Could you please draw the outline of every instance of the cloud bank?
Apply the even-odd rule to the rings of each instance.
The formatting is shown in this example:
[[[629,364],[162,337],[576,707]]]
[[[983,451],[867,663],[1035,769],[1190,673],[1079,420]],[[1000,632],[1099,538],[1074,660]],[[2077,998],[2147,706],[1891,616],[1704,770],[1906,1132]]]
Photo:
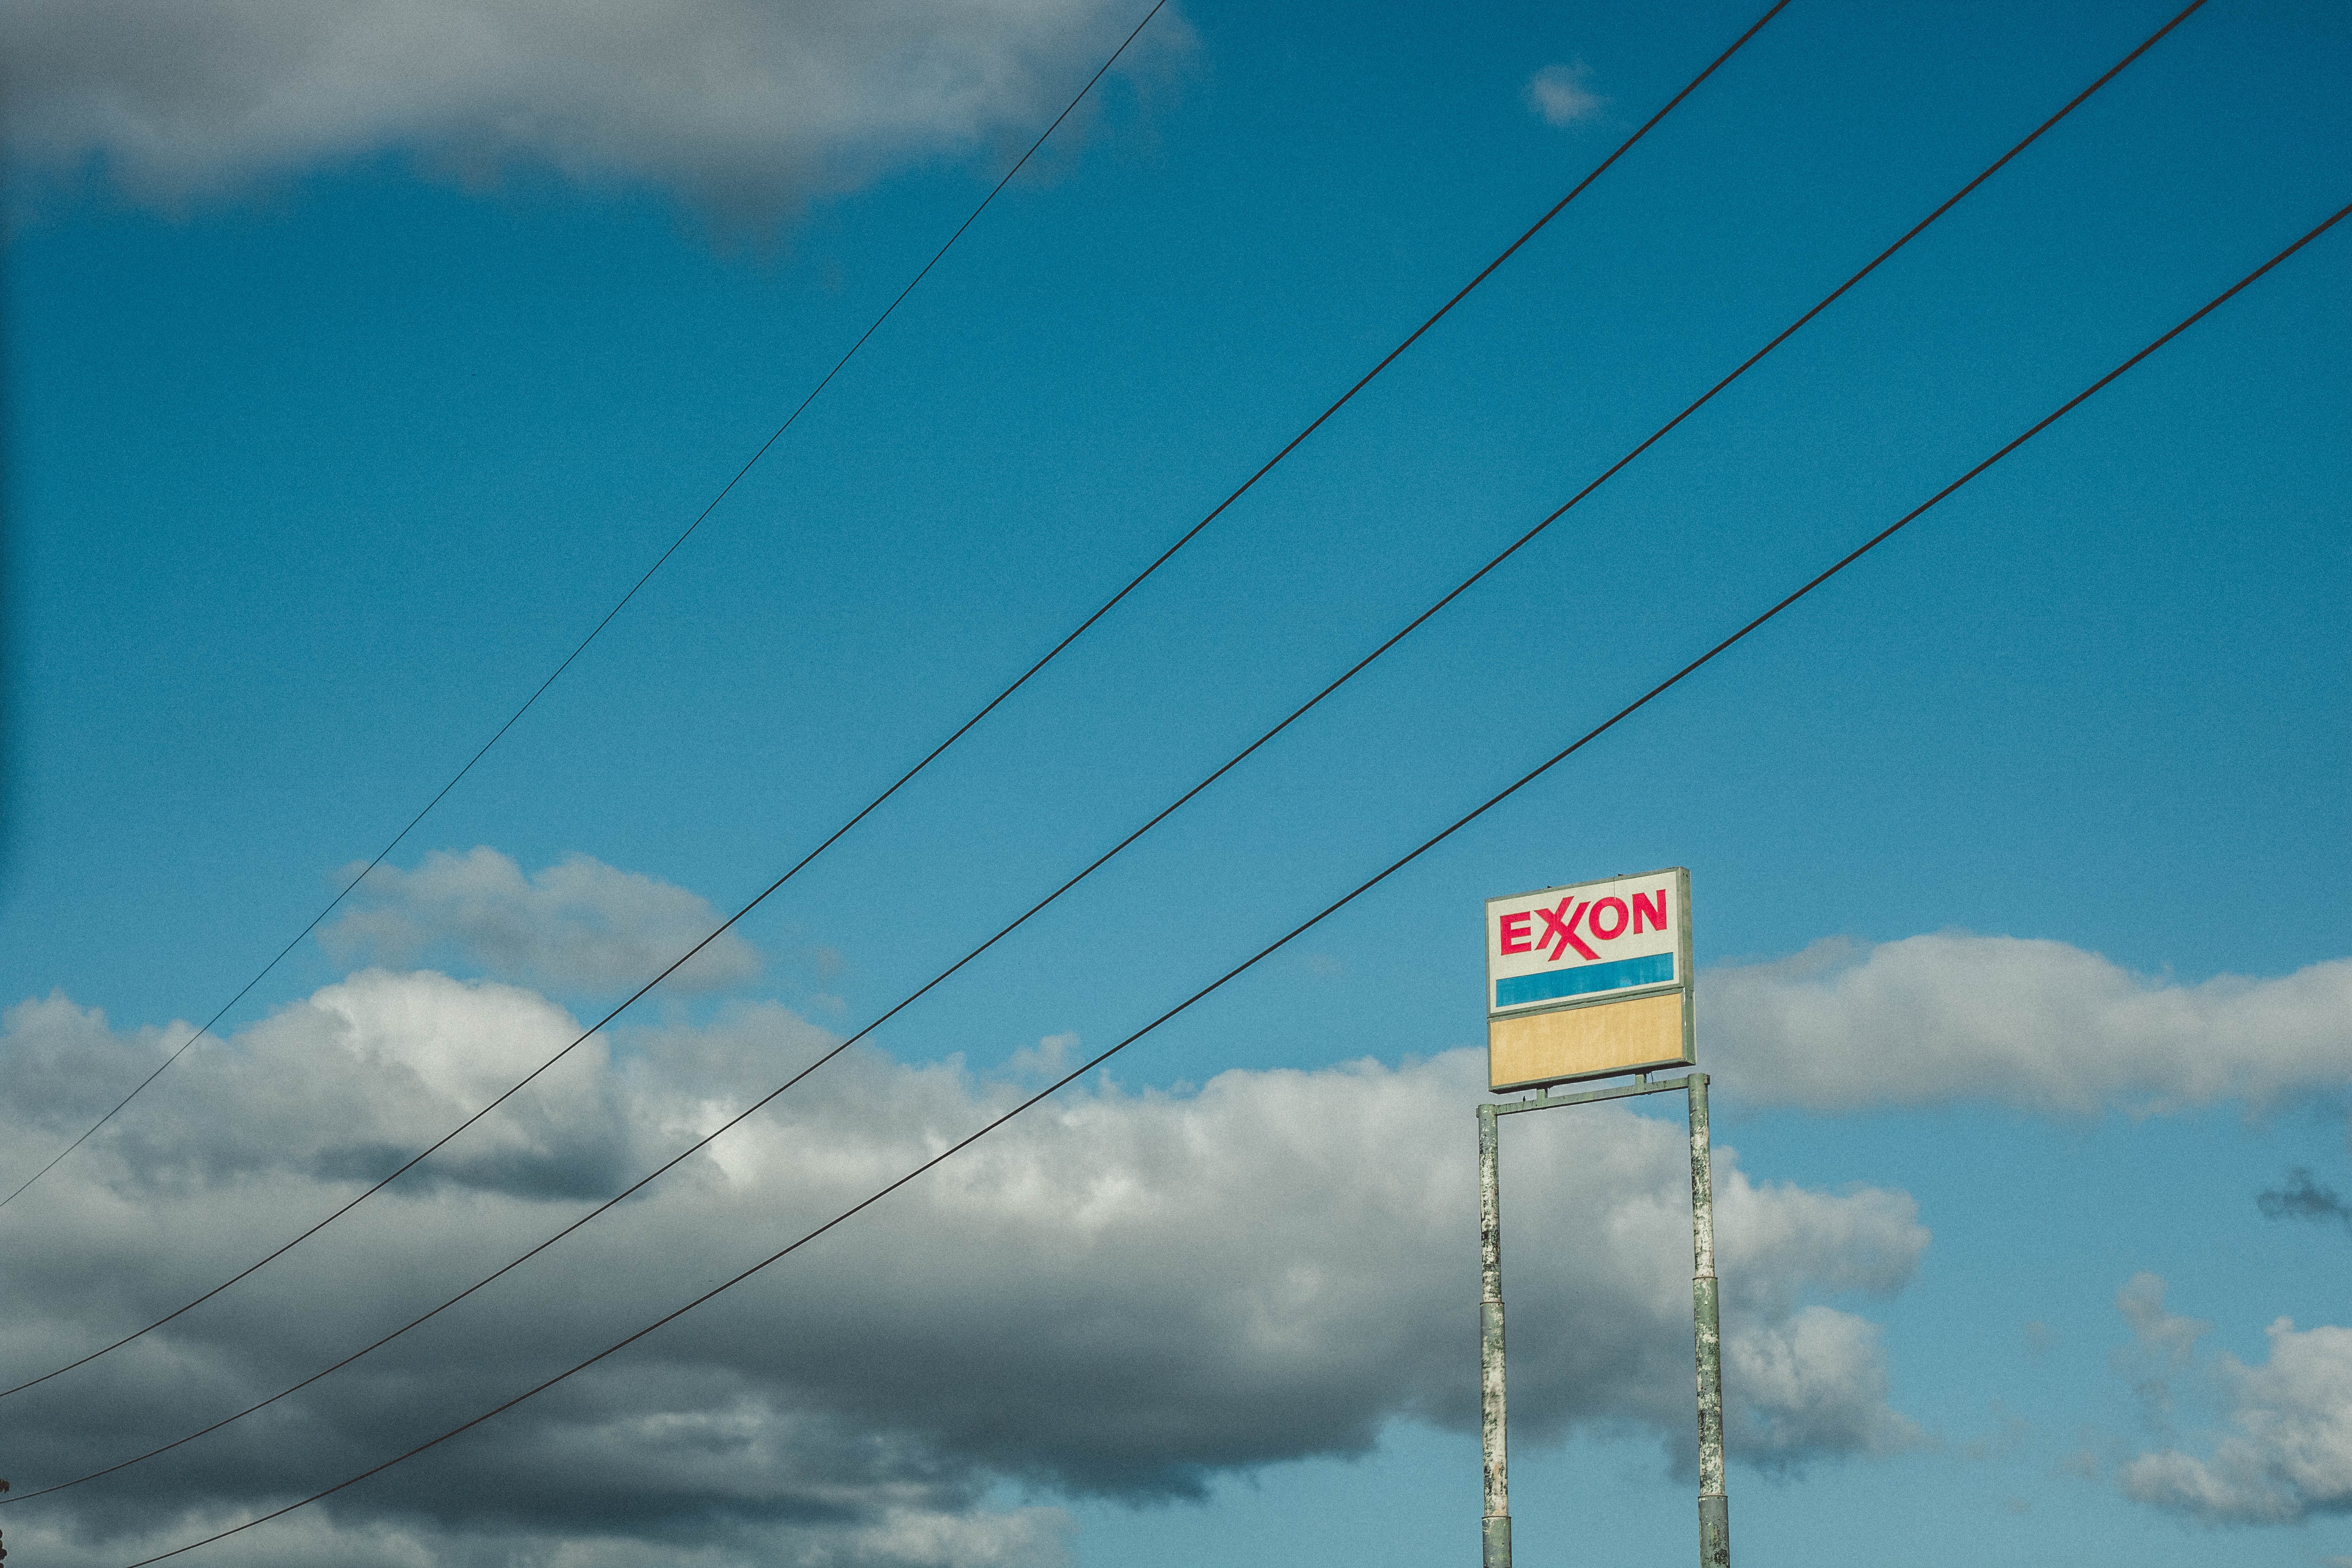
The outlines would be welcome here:
[[[563,992],[633,990],[674,963],[719,925],[721,918],[705,899],[682,888],[575,854],[557,865],[527,876],[513,859],[486,847],[463,855],[432,851],[414,872],[382,865],[359,888],[351,909],[321,931],[321,942],[337,959],[406,966],[427,957],[449,958],[502,978]],[[755,978],[761,966],[757,950],[731,931],[717,938],[663,984],[672,992],[724,989]]]
[[[664,186],[724,210],[772,216],[812,194],[856,185],[885,169],[1040,128],[1144,10],[1119,0],[8,0],[0,9],[8,140],[20,164],[69,173],[98,162],[134,197],[165,204],[236,189],[262,178],[398,150],[480,174],[516,165],[546,168],[576,182]],[[1139,43],[1140,63],[1190,37],[1177,17],[1163,15]]]
[[[1831,939],[1780,962],[1708,971],[1698,987],[1703,1059],[1734,1103],[1843,1112],[1882,1107],[1990,1103],[2042,1113],[2088,1115],[2114,1108],[2146,1115],[2240,1100],[2252,1107],[2352,1084],[2352,960],[2328,960],[2274,980],[2221,976],[2194,985],[2138,974],[2063,942],[1941,933],[1866,947]]]
[[[1223,1074],[1192,1094],[1093,1089],[1048,1105],[771,1272],[478,1434],[213,1554],[234,1562],[943,1564],[1054,1562],[1063,1516],[991,1501],[1006,1480],[1054,1496],[1184,1497],[1213,1475],[1306,1455],[1361,1453],[1395,1420],[1475,1425],[1475,1122],[1480,1058],[1464,1051],[1419,1064]],[[628,1205],[413,1336],[262,1415],[119,1478],[5,1510],[5,1524],[40,1561],[74,1567],[120,1562],[353,1472],[606,1344],[789,1239],[973,1127],[1013,1089],[856,1051]],[[259,1252],[576,1026],[553,1003],[516,986],[373,970],[330,986],[208,1052],[12,1208],[0,1298],[0,1373],[41,1372],[171,1307]],[[478,1278],[803,1063],[831,1038],[778,1006],[740,1005],[712,1025],[639,1030],[565,1064],[425,1168],[254,1280],[123,1352],[8,1402],[5,1465],[20,1491],[110,1462],[277,1391]],[[1515,1436],[1538,1442],[1582,1426],[1655,1434],[1670,1464],[1689,1462],[1687,1165],[1681,1125],[1599,1106],[1505,1134]],[[1906,1195],[1866,1188],[1835,1194],[1753,1180],[1726,1149],[1717,1166],[1733,1456],[1768,1468],[1908,1446],[1873,1327],[1833,1299],[1903,1288],[1927,1238]],[[0,1045],[0,1149],[49,1147],[177,1035],[112,1029],[101,1015],[55,996],[12,1009]]]
[[[1055,1498],[1193,1496],[1212,1477],[1306,1456],[1363,1453],[1392,1422],[1475,1426],[1474,1051],[1423,1062],[1222,1075],[1193,1093],[1090,1089],[1052,1104],[738,1291],[472,1436],[217,1553],[222,1562],[944,1564],[1054,1563],[1067,1534]],[[116,1479],[8,1510],[5,1522],[47,1563],[98,1565],[167,1546],[358,1470],[607,1344],[832,1215],[1008,1105],[1013,1087],[857,1050],[643,1196],[407,1340],[258,1416]],[[47,1370],[182,1302],[394,1163],[572,1037],[577,1021],[536,989],[371,968],[245,1029],[123,1117],[6,1217],[9,1268],[0,1278],[0,1379]],[[793,1071],[835,1038],[774,1005],[736,1003],[712,1022],[642,1027],[595,1041],[398,1186],[261,1277],[116,1356],[11,1401],[0,1467],[25,1489],[99,1467],[278,1391],[489,1271]],[[1976,1100],[2083,1113],[2271,1100],[2346,1082],[2347,964],[2190,986],[2133,974],[2064,944],[1944,935],[1714,972],[1704,985],[1708,1062],[1729,1098],[1830,1110]],[[1690,1463],[1686,1171],[1680,1125],[1609,1105],[1509,1126],[1504,1181],[1515,1437],[1538,1443],[1582,1429],[1653,1435],[1670,1466]],[[1905,1194],[1758,1183],[1721,1149],[1717,1185],[1734,1461],[1767,1471],[1913,1447],[1920,1434],[1894,1409],[1877,1330],[1846,1297],[1901,1289],[1927,1240]],[[2206,1522],[2285,1521],[2352,1505],[2352,1330],[2274,1324],[2265,1366],[2197,1357],[2203,1323],[2169,1314],[2152,1275],[2119,1298],[2138,1339],[2128,1363],[2160,1437],[2118,1473],[2132,1497]],[[581,985],[706,912],[684,891],[581,859],[534,876],[484,850],[427,858],[336,928],[354,954],[450,949],[507,974]],[[0,1039],[0,1152],[47,1150],[80,1129],[185,1028],[128,1030],[56,995],[12,1009]],[[2172,1432],[2174,1384],[2189,1375],[2229,1391],[2223,1429],[2193,1442]],[[1026,1081],[1084,1047],[1053,1036],[1009,1066]]]

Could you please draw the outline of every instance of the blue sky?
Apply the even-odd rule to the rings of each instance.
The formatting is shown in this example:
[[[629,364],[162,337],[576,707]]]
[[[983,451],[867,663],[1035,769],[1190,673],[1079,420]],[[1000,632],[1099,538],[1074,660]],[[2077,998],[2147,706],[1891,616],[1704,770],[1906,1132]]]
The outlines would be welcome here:
[[[1933,956],[1840,1050],[1853,1098],[1772,1092],[1763,1002],[1723,1019],[1717,1133],[1759,1185],[1786,1194],[1905,1194],[1928,1239],[1876,1292],[1793,1272],[1789,1289],[1874,1325],[1892,1415],[1911,1436],[1799,1442],[1769,1466],[1734,1443],[1734,1538],[1744,1562],[1876,1563],[1883,1535],[1919,1531],[1950,1562],[2301,1564],[2352,1562],[2352,1468],[2298,1481],[2270,1522],[2134,1494],[2136,1458],[2189,1455],[2220,1475],[2295,1332],[2345,1324],[2352,1232],[2267,1218],[2256,1196],[2306,1171],[2352,1191],[2352,1023],[2341,1012],[2352,874],[2347,235],[2329,235],[1761,634],[1443,849],[1120,1058],[1124,1092],[1316,1082],[1364,1057],[1405,1073],[1478,1039],[1476,910],[1484,896],[1664,863],[1691,867],[1698,956],[1743,994]],[[0,842],[0,995],[101,1009],[118,1041],[71,1094],[146,1069],[129,1030],[203,1019],[310,920],[609,608],[970,209],[1135,18],[1115,8],[1006,5],[942,44],[1034,73],[961,115],[928,116],[920,74],[877,73],[862,108],[773,132],[656,121],[625,103],[545,112],[501,142],[526,72],[438,79],[426,53],[350,101],[417,106],[342,118],[300,52],[247,53],[311,119],[244,113],[231,69],[150,41],[162,143],[91,110],[120,87],[42,6],[8,24],[84,74],[18,107],[8,265],[9,680],[5,842]],[[192,1086],[367,963],[510,984],[592,1019],[651,971],[621,973],[696,917],[749,899],[985,700],[1276,449],[1754,19],[1740,7],[1265,13],[1188,0],[1106,82],[768,457],[510,734],[392,857],[375,921],[304,943],[90,1152],[90,1193],[139,1191],[132,1149],[205,1102]],[[838,1036],[891,1005],[1366,652],[1739,361],[2162,23],[2165,6],[1996,5],[1958,14],[1800,0],[1328,427],[982,728],[740,927],[747,957],[701,990],[645,1003],[611,1071],[776,1006]],[[908,1070],[956,1059],[986,1089],[1041,1040],[1100,1048],[1333,898],[1633,697],[2042,416],[2347,200],[2347,26],[2325,5],[2217,0],[1785,348],[1291,732],[875,1040]],[[1076,1563],[1402,1561],[1473,1549],[1475,1440],[1441,1407],[1367,1404],[1376,1447],[1328,1436],[1206,1451],[1197,1499],[1062,1461],[957,1448],[968,1494],[942,1519],[1063,1510],[1040,1527]],[[1522,1553],[1682,1561],[1692,1517],[1635,1382],[1514,1455]],[[593,920],[651,922],[612,968],[483,934],[571,917],[499,880],[436,892],[478,846],[530,874],[582,856],[646,881],[594,885]],[[2174,1001],[2216,999],[2164,1047],[2069,1012],[2072,982],[2011,991],[2018,948],[1895,948],[1941,932],[2061,945]],[[48,1328],[8,1368],[128,1322],[138,1291],[72,1305],[46,1275],[19,1284]],[[78,1129],[79,1100],[24,1101],[0,1173],[12,1186]],[[236,1247],[283,1229],[320,1194],[238,1187]],[[61,1561],[110,1562],[99,1511],[46,1516]],[[669,38],[728,47],[737,12],[677,5]],[[1553,125],[1528,85],[1548,67],[1595,101]],[[1529,1134],[1572,1206],[1579,1132]],[[627,1540],[707,1543],[687,1501]],[[1906,1051],[1943,1039],[1958,1079],[1918,1088]],[[2032,1072],[1968,1040],[2013,1029]],[[210,1555],[262,1562],[269,1526]]]

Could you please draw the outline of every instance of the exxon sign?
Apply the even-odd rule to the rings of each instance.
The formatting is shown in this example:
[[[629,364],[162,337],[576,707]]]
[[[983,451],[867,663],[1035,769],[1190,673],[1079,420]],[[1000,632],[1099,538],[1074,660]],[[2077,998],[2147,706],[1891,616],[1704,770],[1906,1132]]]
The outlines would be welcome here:
[[[1691,1059],[1688,872],[1675,868],[1489,900],[1486,910],[1491,1082],[1496,1089],[1636,1069]]]

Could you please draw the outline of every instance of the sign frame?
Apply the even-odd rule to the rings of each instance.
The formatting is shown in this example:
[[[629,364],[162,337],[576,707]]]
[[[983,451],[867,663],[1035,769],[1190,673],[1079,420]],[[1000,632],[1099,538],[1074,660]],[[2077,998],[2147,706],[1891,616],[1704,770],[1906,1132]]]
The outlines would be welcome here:
[[[1488,1024],[1489,1091],[1502,1092],[1696,1065],[1695,991],[1692,972],[1692,921],[1688,868],[1676,866],[1643,872],[1623,873],[1574,884],[1559,884],[1486,900],[1482,941],[1486,952],[1486,1004]],[[1679,923],[1675,934],[1673,979],[1667,981],[1612,990],[1598,995],[1569,995],[1535,1004],[1499,1008],[1496,1005],[1496,906],[1549,894],[1570,893],[1633,879],[1646,880],[1672,877]],[[1680,1054],[1568,1073],[1550,1073],[1503,1081],[1495,1079],[1496,1026],[1514,1021],[1676,995],[1680,998]]]

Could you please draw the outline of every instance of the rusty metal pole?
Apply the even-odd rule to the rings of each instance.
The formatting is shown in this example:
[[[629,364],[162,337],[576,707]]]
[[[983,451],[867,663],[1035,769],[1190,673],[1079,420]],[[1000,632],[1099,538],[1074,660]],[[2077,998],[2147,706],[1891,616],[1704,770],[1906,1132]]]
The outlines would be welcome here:
[[[1717,1289],[1715,1273],[1707,1076],[1696,1071],[1689,1076],[1688,1088],[1694,1252],[1694,1294],[1699,1457],[1699,1523],[1701,1568],[1729,1568],[1727,1507],[1724,1488],[1723,1417]]]
[[[1490,1102],[1477,1106],[1479,1133],[1482,1294],[1480,1306],[1484,1482],[1482,1568],[1511,1568],[1511,1538],[1507,1469],[1504,1319],[1500,1278],[1498,1149],[1496,1110]]]

